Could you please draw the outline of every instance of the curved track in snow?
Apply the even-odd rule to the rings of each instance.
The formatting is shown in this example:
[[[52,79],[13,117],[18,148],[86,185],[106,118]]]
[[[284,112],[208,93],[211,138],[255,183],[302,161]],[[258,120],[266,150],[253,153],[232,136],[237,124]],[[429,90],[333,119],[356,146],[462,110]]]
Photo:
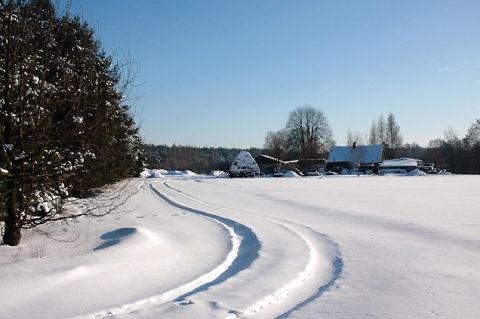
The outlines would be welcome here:
[[[259,215],[233,212],[229,212],[229,216],[234,215],[239,217],[235,219],[224,217],[225,208],[199,200],[169,185],[167,180],[160,183],[149,183],[148,187],[154,194],[166,203],[182,211],[203,216],[223,225],[230,233],[230,253],[225,257],[225,261],[209,273],[204,275],[202,279],[177,288],[168,293],[169,299],[165,294],[133,303],[134,306],[126,306],[112,312],[117,314],[134,312],[130,315],[143,317],[172,316],[179,318],[189,318],[192,314],[222,318],[267,318],[286,317],[292,312],[320,296],[324,290],[331,286],[342,270],[342,263],[334,244],[330,242],[326,236],[318,233],[305,226],[287,221],[263,217]],[[96,316],[105,316],[109,312],[98,312]],[[263,288],[253,291],[252,286]]]
[[[147,189],[141,180],[135,180],[130,188],[138,190],[118,211],[98,219],[83,217],[71,221],[67,232],[63,224],[46,225],[41,230],[65,241],[59,242],[33,232],[25,232],[23,244],[18,247],[0,246],[1,318],[120,318],[124,319],[167,318],[336,318],[415,318],[440,317],[479,318],[480,278],[476,265],[480,259],[478,229],[480,222],[478,195],[479,177],[470,176],[401,177],[397,176],[334,177],[291,179],[215,179],[204,176],[157,178]],[[97,204],[91,199],[79,202],[73,209],[86,209]]]
[[[217,216],[176,203],[168,197],[164,195],[153,186],[151,181],[148,185],[148,189],[156,196],[168,205],[187,213],[191,213],[202,216],[220,225],[228,232],[228,237],[224,237],[229,241],[228,245],[230,248],[228,253],[224,257],[223,261],[212,269],[189,282],[185,283],[180,286],[174,287],[163,293],[139,300],[135,300],[126,304],[119,306],[97,311],[89,315],[76,317],[77,319],[84,318],[93,318],[124,317],[133,313],[133,315],[143,312],[142,317],[151,317],[145,313],[156,307],[158,308],[164,305],[188,305],[188,303],[183,301],[190,296],[209,289],[212,285],[217,285],[245,269],[257,258],[260,244],[254,233],[247,227],[232,220]],[[135,232],[134,228],[122,229],[102,235],[101,238],[108,239],[102,244],[93,250],[99,250],[107,248],[117,243],[117,237],[121,237]]]

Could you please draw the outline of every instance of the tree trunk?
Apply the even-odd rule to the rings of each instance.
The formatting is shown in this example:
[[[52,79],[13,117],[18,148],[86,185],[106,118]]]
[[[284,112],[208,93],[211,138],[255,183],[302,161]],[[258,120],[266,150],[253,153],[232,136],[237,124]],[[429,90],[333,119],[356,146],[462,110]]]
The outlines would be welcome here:
[[[3,244],[11,246],[16,246],[20,244],[21,236],[21,227],[17,219],[17,213],[18,215],[17,207],[16,192],[13,184],[11,181],[7,183],[7,191],[9,191],[7,196],[6,207],[6,215],[4,221],[4,227]]]
[[[19,226],[16,222],[14,218],[7,217],[5,220],[5,231],[3,237],[3,243],[4,245],[15,246],[19,245],[21,240],[21,230]]]

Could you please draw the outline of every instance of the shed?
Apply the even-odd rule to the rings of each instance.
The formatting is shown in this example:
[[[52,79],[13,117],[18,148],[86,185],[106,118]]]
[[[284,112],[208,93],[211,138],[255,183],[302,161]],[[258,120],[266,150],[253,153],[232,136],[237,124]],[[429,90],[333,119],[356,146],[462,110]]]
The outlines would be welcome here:
[[[274,157],[268,155],[260,154],[254,158],[255,161],[258,165],[261,173],[268,174],[273,174],[281,169],[281,168],[284,164],[284,162]]]

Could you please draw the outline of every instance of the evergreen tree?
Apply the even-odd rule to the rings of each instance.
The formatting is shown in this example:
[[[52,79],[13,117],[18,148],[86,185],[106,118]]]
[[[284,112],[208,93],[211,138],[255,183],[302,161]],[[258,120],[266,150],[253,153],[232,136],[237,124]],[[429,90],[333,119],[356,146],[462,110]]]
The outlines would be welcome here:
[[[379,144],[385,144],[386,142],[386,126],[383,115],[380,115],[376,127],[376,143]]]
[[[0,1],[0,169],[0,195],[4,220],[3,244],[18,245],[21,239],[21,228],[33,228],[40,224],[71,217],[64,209],[65,200],[73,190],[83,194],[93,187],[99,187],[130,175],[138,160],[140,145],[135,124],[123,102],[122,92],[117,91],[120,78],[120,69],[112,65],[112,59],[104,54],[99,43],[94,38],[94,32],[77,17],[71,18],[67,13],[60,17],[50,0],[36,0]]]
[[[386,158],[392,158],[395,156],[395,152],[402,147],[403,142],[403,138],[400,133],[400,126],[396,122],[394,115],[390,113],[387,119],[385,134],[386,142]]]

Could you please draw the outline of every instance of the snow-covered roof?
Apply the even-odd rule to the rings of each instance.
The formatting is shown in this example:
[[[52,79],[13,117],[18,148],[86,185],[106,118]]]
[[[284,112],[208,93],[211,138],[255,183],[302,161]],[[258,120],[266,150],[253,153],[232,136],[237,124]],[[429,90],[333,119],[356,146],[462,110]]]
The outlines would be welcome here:
[[[334,146],[332,147],[328,158],[328,162],[349,162],[358,164],[375,162],[376,163],[382,162],[383,145],[379,144],[380,145],[364,145],[358,146],[354,148],[350,146]]]
[[[421,160],[409,158],[398,158],[396,159],[386,160],[379,166],[384,167],[414,167],[418,166],[419,161]]]
[[[255,157],[255,161],[260,163],[261,162],[265,159],[271,162],[279,163],[283,163],[285,162],[281,160],[271,156],[263,154],[261,154]]]

